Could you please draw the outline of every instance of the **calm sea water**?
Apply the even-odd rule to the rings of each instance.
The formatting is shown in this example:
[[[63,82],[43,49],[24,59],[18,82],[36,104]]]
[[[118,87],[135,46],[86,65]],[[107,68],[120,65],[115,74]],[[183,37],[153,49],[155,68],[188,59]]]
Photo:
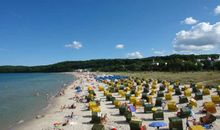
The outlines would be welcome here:
[[[14,74],[0,74],[0,126],[2,130],[10,130],[10,127],[20,122],[25,121],[34,117],[44,108],[47,107],[48,104],[51,98],[55,96],[60,89],[66,85],[70,84],[74,79],[72,75],[65,74],[59,73],[24,73],[16,74],[18,73]]]

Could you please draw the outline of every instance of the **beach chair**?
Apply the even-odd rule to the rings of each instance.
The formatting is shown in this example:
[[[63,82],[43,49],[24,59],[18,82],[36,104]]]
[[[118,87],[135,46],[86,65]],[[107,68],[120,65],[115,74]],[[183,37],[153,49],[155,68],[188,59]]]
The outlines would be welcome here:
[[[163,85],[161,85],[159,89],[159,91],[164,91],[165,90],[165,86]]]
[[[190,98],[189,105],[190,106],[193,108],[193,107],[197,107],[197,101],[196,100],[192,98],[191,100]]]
[[[119,108],[121,104],[122,103],[118,100],[114,100],[114,104],[116,108]]]
[[[169,101],[167,104],[168,110],[171,111],[177,111],[178,109],[178,108],[175,101]]]
[[[191,110],[187,107],[182,107],[180,110],[179,114],[178,112],[178,117],[183,118],[189,117],[191,113]]]
[[[144,100],[140,99],[136,99],[135,104],[136,107],[142,107],[144,103]]]
[[[97,105],[95,101],[90,101],[88,105],[89,110],[90,110],[94,107],[97,107]]]
[[[179,101],[180,105],[182,103],[188,103],[188,98],[185,96],[179,96]]]
[[[109,101],[111,101],[112,95],[112,93],[108,93],[106,96],[106,100]]]
[[[203,85],[201,83],[197,83],[196,86],[196,88],[201,89],[203,88]]]
[[[124,115],[125,113],[126,111],[127,113],[128,107],[127,106],[121,105],[119,108],[119,113],[120,115]]]
[[[212,113],[216,113],[217,112],[216,107],[214,103],[215,102],[205,102],[204,105],[204,109],[209,112]]]
[[[149,93],[149,87],[147,88],[148,87],[144,87],[143,92],[144,93]]]
[[[110,91],[104,90],[103,92],[104,96],[108,96],[107,95],[109,92]]]
[[[152,95],[152,96],[156,94],[156,89],[151,89],[150,95]]]
[[[164,97],[164,92],[162,91],[158,91],[157,93],[157,97]]]
[[[204,96],[205,95],[210,95],[210,90],[208,88],[204,88],[202,92]]]
[[[102,86],[100,86],[98,87],[99,91],[104,91],[104,87]]]
[[[101,111],[100,107],[96,106],[94,107],[92,107],[91,110],[93,112],[101,112]]]
[[[89,122],[93,123],[97,123],[95,124],[101,123],[101,115],[97,112],[92,112],[92,120]]]
[[[90,130],[105,130],[105,129],[104,125],[100,124],[93,124],[92,129]]]
[[[162,105],[162,100],[164,100],[160,97],[157,97],[155,102],[155,106],[158,107],[158,106],[161,107]]]
[[[168,100],[172,100],[172,94],[170,93],[165,93],[165,99]]]
[[[126,94],[125,95],[126,100],[129,100],[131,96],[132,95],[128,93]]]
[[[197,100],[203,100],[203,94],[200,92],[196,92],[195,95],[194,99]]]
[[[168,88],[168,92],[171,93],[175,92],[174,91],[174,88],[170,86]]]
[[[114,104],[115,99],[116,101],[116,97],[113,97],[112,95],[111,99],[113,106]]]
[[[203,127],[200,125],[193,125],[189,127],[189,130],[205,130],[204,127]]]
[[[142,125],[142,120],[136,119],[131,119],[130,123],[129,121],[130,130],[140,130],[140,129]]]
[[[153,96],[149,95],[147,97],[147,102],[153,104]]]
[[[190,97],[191,95],[191,90],[190,89],[186,89],[185,91],[184,89],[184,94],[186,97]]]
[[[181,95],[182,93],[180,89],[181,88],[175,88],[175,95]]]
[[[182,119],[178,117],[169,117],[169,130],[183,130],[183,126]]]
[[[135,96],[131,96],[130,99],[130,103],[133,104],[135,103],[136,99],[136,97]]]
[[[127,110],[124,114],[125,117],[127,122],[130,122],[131,121],[132,113],[128,111]]]
[[[218,95],[211,95],[212,102],[214,102],[216,104],[220,104],[220,96]]]
[[[147,98],[148,94],[146,93],[142,93],[142,95],[141,99],[147,100]]]
[[[140,84],[137,89],[137,91],[142,91],[143,88]]]
[[[157,88],[156,84],[152,84],[151,88],[153,89],[157,89]]]
[[[164,115],[163,110],[159,109],[158,109],[154,112],[153,113],[153,120],[164,120]]]
[[[135,93],[135,97],[140,97],[141,95],[141,91],[136,91]]]
[[[144,113],[152,113],[152,111],[153,105],[151,104],[144,104]]]
[[[195,93],[200,92],[200,90],[194,86],[193,88],[192,86],[192,92]]]

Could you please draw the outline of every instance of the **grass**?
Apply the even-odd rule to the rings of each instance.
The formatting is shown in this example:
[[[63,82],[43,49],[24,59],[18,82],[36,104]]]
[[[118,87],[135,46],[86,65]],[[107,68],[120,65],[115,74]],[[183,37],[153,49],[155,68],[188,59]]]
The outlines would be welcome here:
[[[200,82],[205,84],[214,85],[220,85],[220,72],[216,71],[212,72],[211,71],[209,72],[107,72],[107,74],[121,75],[125,76],[129,76],[143,78],[148,78],[166,80],[170,80],[174,81],[178,80],[182,83],[184,84],[187,83],[196,83]]]

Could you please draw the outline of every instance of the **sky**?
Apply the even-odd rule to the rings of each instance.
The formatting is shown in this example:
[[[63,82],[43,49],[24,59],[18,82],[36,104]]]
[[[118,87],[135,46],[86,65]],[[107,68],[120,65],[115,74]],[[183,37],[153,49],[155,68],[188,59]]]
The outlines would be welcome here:
[[[133,58],[140,58],[154,56],[161,56],[175,54],[201,54],[220,53],[220,0],[0,0],[0,65],[26,65],[30,66],[51,64],[63,61],[72,61],[96,59]]]

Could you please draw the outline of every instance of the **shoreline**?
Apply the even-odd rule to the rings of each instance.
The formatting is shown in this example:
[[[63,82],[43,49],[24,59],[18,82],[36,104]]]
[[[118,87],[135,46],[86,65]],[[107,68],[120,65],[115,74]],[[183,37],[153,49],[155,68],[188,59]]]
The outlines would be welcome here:
[[[46,106],[42,108],[38,112],[34,113],[36,115],[32,117],[27,117],[27,119],[26,120],[22,120],[18,121],[10,127],[9,126],[9,130],[23,130],[23,128],[27,126],[32,125],[32,123],[39,119],[44,118],[44,116],[50,114],[53,110],[56,105],[57,107],[57,104],[60,104],[58,100],[60,99],[58,98],[62,96],[59,96],[59,92],[61,92],[62,88],[65,92],[67,89],[67,88],[72,86],[77,79],[77,78],[74,73],[75,72],[62,72],[62,74],[66,74],[71,75],[74,77],[72,81],[69,83],[61,87],[57,92],[57,93],[50,97],[47,102],[48,102]],[[20,122],[22,123],[19,123]]]

